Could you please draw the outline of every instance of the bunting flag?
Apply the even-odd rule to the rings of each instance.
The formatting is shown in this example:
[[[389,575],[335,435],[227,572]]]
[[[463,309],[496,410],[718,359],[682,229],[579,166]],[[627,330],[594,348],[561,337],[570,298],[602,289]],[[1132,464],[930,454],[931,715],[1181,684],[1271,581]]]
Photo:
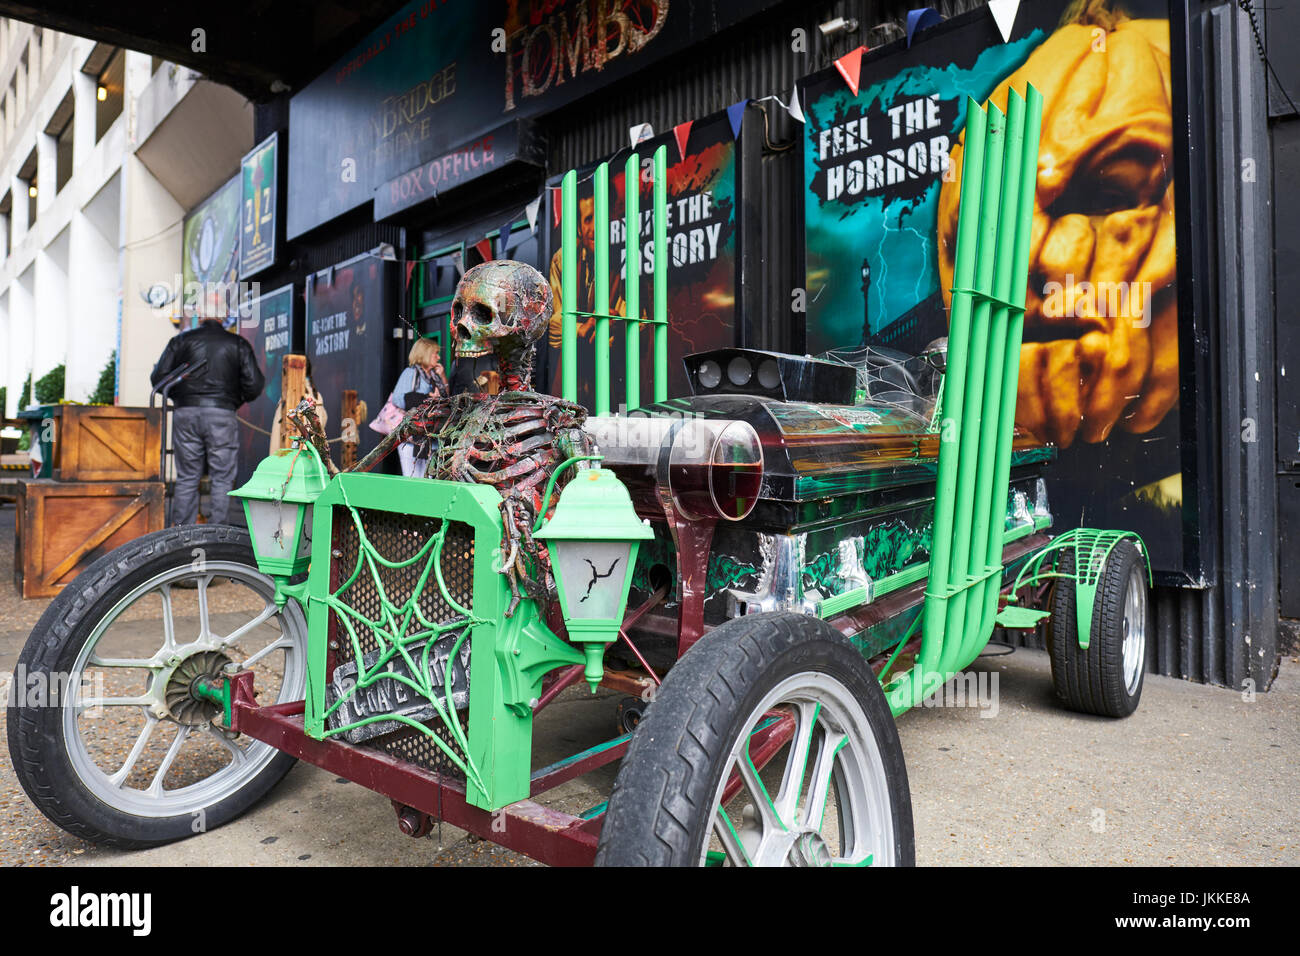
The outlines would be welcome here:
[[[860,71],[862,55],[869,49],[864,46],[860,46],[837,59],[834,64],[836,69],[845,81],[852,93],[857,96],[859,88]]]
[[[787,108],[788,112],[793,119],[801,124],[807,122],[801,106],[798,86],[792,87],[790,103]]]
[[[733,139],[738,137],[741,127],[743,119],[744,111],[749,101],[748,99],[743,99],[726,108],[727,115],[733,134]]]
[[[525,211],[531,234],[536,234],[538,215],[541,200],[541,196],[539,196],[525,206]]]
[[[635,149],[641,142],[653,138],[655,134],[653,127],[650,123],[640,123],[629,128],[629,138],[631,147]]]
[[[409,290],[411,282],[411,278],[416,264],[414,261],[408,261],[405,266],[405,288]]]
[[[1009,42],[1011,37],[1020,0],[988,0],[988,7],[996,22],[1005,43]]]
[[[674,127],[673,131],[679,151],[679,157],[684,160],[686,155],[688,141],[693,121],[688,120]]]
[[[559,228],[561,223],[562,209],[562,188],[558,187],[550,187],[551,210],[553,215],[553,228]]]
[[[926,7],[912,10],[907,13],[906,30],[907,44],[910,49],[915,33],[938,24],[943,20],[942,16],[931,7]]]
[[[452,254],[452,259],[457,277],[462,276],[465,270],[464,265],[464,261],[462,252],[458,251]]]
[[[499,230],[497,245],[498,250],[497,255],[497,259],[507,259],[510,249],[518,242],[511,242],[515,238],[513,234],[513,223],[515,219],[514,214],[503,223]]]
[[[490,238],[484,237],[475,244],[475,248],[479,253],[481,257],[485,262],[493,259],[492,250],[492,244]]]

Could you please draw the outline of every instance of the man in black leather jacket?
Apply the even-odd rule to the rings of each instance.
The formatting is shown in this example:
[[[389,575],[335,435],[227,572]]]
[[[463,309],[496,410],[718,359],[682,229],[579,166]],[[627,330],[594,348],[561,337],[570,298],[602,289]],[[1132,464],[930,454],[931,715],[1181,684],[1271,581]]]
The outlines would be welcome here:
[[[155,386],[174,370],[187,363],[196,368],[169,392],[176,407],[173,417],[172,432],[176,477],[172,509],[172,524],[193,524],[198,519],[199,483],[206,462],[211,481],[211,523],[226,525],[230,506],[228,495],[236,476],[239,439],[236,411],[240,405],[259,397],[266,382],[250,343],[238,334],[226,331],[220,319],[204,319],[197,327],[172,337],[150,375]]]

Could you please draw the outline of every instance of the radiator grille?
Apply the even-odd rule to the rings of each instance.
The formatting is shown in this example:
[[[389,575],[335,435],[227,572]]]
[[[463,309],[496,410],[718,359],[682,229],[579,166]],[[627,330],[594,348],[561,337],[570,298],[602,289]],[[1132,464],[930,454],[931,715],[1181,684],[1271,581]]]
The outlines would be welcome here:
[[[377,564],[379,587],[365,562],[360,537],[350,509],[341,506],[334,511],[330,585],[340,601],[370,621],[380,620],[383,613],[379,585],[390,603],[401,608],[411,600],[428,563],[428,556],[396,569]],[[414,601],[429,621],[444,624],[463,617],[447,599],[469,612],[472,608],[475,550],[473,528],[463,522],[448,522],[438,563],[446,594],[432,572]],[[400,563],[412,560],[442,528],[442,519],[360,508],[354,509],[373,551],[389,562]],[[423,732],[404,729],[368,739],[365,744],[420,767],[464,779],[464,772]],[[336,668],[357,662],[354,646],[338,612],[330,610],[330,632]],[[354,617],[351,621],[363,656],[381,652],[380,640]],[[441,719],[435,717],[424,724],[464,760],[465,754]],[[363,562],[359,575],[345,588],[339,590],[355,573],[358,561]],[[462,729],[467,728],[468,710],[458,711]],[[334,704],[333,684],[327,681],[329,704]],[[457,633],[452,631],[442,640],[454,642]],[[336,727],[339,710],[327,722]],[[393,727],[385,721],[372,729]],[[420,627],[413,618],[410,629]]]

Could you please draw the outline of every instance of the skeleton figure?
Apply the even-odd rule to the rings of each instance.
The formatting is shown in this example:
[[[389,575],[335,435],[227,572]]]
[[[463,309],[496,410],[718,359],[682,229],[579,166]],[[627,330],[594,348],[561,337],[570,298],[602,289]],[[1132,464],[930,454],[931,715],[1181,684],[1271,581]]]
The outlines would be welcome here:
[[[532,529],[543,506],[542,493],[555,468],[570,456],[591,454],[595,446],[581,428],[587,414],[581,406],[532,391],[532,371],[537,341],[546,329],[552,310],[552,292],[546,279],[530,265],[512,261],[491,261],[471,268],[460,281],[452,305],[451,325],[458,359],[496,356],[501,390],[495,394],[471,392],[445,398],[435,394],[408,412],[400,425],[353,469],[367,472],[401,441],[438,440],[426,476],[430,478],[491,484],[502,494],[504,573],[508,576],[513,597],[507,616],[512,615],[523,592],[544,601],[551,590],[549,559],[543,546],[532,539]]]

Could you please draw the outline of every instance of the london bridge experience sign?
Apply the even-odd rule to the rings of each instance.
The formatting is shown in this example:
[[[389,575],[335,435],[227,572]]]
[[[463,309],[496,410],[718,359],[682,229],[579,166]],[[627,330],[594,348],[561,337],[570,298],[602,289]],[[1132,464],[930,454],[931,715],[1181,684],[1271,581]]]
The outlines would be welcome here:
[[[374,198],[377,188],[460,147],[512,119],[550,112],[774,4],[769,0],[415,0],[375,30],[340,61],[292,98],[290,105],[287,235],[291,239]]]

